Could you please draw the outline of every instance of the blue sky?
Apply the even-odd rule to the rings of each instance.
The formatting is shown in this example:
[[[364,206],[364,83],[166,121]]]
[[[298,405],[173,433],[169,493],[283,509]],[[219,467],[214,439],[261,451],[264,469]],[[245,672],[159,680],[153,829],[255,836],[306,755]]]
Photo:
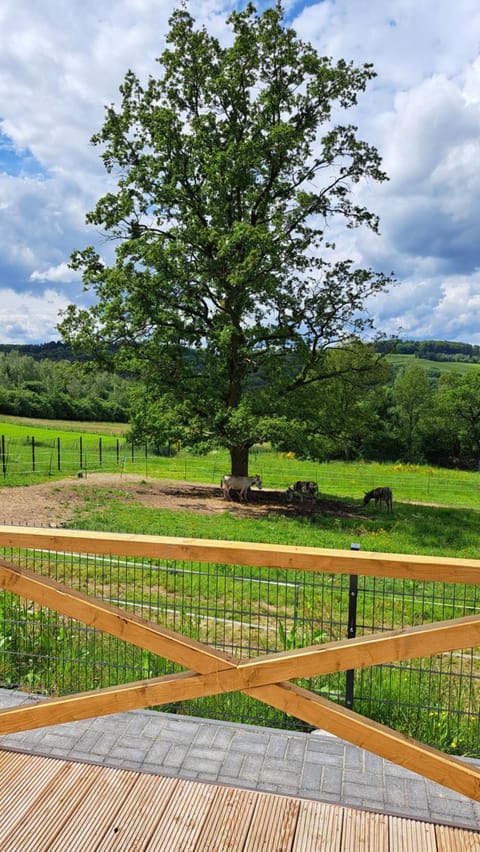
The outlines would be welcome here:
[[[359,126],[359,135],[380,149],[389,183],[361,187],[358,198],[380,216],[380,237],[359,229],[342,236],[342,251],[357,263],[397,275],[398,285],[369,304],[378,328],[402,337],[451,339],[480,344],[480,5],[477,0],[388,0],[324,0],[320,3],[285,0],[284,7],[300,38],[311,42],[321,55],[374,64],[377,74],[349,119]],[[155,60],[163,50],[168,18],[178,0],[1,0],[0,15],[0,343],[37,343],[59,338],[55,327],[61,310],[70,303],[87,304],[80,279],[68,267],[71,251],[95,242],[100,247],[102,238],[85,223],[85,215],[111,185],[90,138],[103,124],[105,104],[118,101],[118,88],[130,67],[143,79],[159,69]],[[190,0],[189,7],[195,18],[221,39],[226,37],[225,20],[235,0]]]

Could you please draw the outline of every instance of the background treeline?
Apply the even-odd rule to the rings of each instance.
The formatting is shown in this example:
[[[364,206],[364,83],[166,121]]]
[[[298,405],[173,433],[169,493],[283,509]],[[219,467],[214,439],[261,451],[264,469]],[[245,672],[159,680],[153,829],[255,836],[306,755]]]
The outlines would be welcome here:
[[[413,355],[418,358],[436,361],[448,361],[480,363],[480,346],[466,343],[435,340],[420,341],[412,340],[387,340],[377,343],[376,350],[384,354],[404,354]]]
[[[13,349],[2,346],[0,350],[0,414],[37,418],[117,422],[128,422],[130,414],[129,397],[131,382],[114,374],[98,371],[88,371],[73,359],[68,349],[60,344],[47,344],[40,346],[26,346]]]
[[[349,357],[352,365],[360,357],[357,351],[348,355],[339,351],[331,354],[332,364],[331,377],[311,386],[305,394],[300,409],[287,412],[288,426],[272,443],[278,451],[295,453],[298,457],[321,461],[363,459],[369,461],[399,461],[475,470],[480,469],[480,369],[472,364],[464,371],[452,364],[452,369],[434,370],[424,361],[409,356],[399,363],[389,356],[375,360],[368,371],[344,370],[345,359]],[[211,449],[210,443],[200,438],[189,441],[187,433],[178,431],[178,424],[171,424],[166,411],[163,420],[161,406],[150,423],[142,410],[143,389],[131,379],[106,372],[89,370],[68,357],[58,358],[61,343],[36,347],[0,348],[0,414],[77,421],[130,422],[133,441],[147,441],[161,452],[164,447],[184,446],[198,453]]]

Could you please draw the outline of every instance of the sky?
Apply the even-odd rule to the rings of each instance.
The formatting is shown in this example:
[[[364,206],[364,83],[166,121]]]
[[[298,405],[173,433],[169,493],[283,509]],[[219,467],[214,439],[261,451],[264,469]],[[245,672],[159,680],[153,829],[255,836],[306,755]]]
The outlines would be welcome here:
[[[315,3],[283,0],[287,23],[322,56],[374,64],[376,74],[353,112],[342,119],[357,124],[359,136],[378,148],[390,181],[366,185],[359,190],[360,200],[380,216],[380,236],[365,229],[350,230],[341,247],[357,264],[395,275],[396,285],[367,304],[379,330],[406,339],[439,339],[480,344],[480,3],[476,0],[326,0]],[[128,69],[132,69],[143,82],[160,71],[157,60],[165,46],[168,19],[179,0],[2,0],[0,7],[0,344],[26,344],[58,340],[59,313],[71,303],[89,305],[91,297],[83,291],[80,276],[68,267],[72,251],[93,244],[100,248],[103,239],[96,229],[85,224],[85,216],[106,191],[115,189],[101,162],[101,150],[89,142],[103,124],[106,105],[120,102],[119,88]],[[230,11],[246,4],[235,0],[188,0],[191,15],[222,41],[228,39],[226,20]],[[260,0],[258,10],[274,4],[274,0]]]

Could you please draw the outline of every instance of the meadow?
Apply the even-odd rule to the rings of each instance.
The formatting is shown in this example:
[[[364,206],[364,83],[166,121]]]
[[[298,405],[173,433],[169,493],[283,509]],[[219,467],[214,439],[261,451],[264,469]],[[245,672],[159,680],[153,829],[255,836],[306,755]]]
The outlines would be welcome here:
[[[441,374],[449,372],[453,372],[461,375],[478,371],[480,367],[478,363],[473,362],[446,360],[448,361],[432,360],[421,358],[417,358],[412,354],[395,353],[387,356],[387,361],[395,367],[407,367],[413,363],[423,368],[427,373],[434,374]]]

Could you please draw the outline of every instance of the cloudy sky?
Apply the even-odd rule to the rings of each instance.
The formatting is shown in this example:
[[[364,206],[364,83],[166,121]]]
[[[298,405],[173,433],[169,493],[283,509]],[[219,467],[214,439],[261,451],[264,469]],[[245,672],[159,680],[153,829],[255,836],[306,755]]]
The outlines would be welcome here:
[[[406,338],[456,340],[480,344],[480,3],[476,0],[325,0],[315,3],[284,0],[289,23],[323,55],[374,64],[377,73],[351,119],[359,126],[359,135],[378,147],[390,182],[364,188],[363,200],[381,217],[381,236],[362,231],[349,232],[348,255],[359,263],[396,275],[398,285],[369,305],[379,328]],[[58,314],[68,303],[86,304],[80,279],[67,267],[72,250],[101,240],[95,230],[85,225],[85,215],[110,185],[97,148],[91,147],[90,138],[103,124],[105,105],[119,101],[118,88],[129,67],[144,81],[158,70],[156,59],[163,50],[168,18],[177,0],[0,0],[0,343],[37,343],[57,339]],[[236,0],[189,0],[190,12],[222,40],[229,10],[246,5]],[[259,10],[275,1],[256,3]]]

